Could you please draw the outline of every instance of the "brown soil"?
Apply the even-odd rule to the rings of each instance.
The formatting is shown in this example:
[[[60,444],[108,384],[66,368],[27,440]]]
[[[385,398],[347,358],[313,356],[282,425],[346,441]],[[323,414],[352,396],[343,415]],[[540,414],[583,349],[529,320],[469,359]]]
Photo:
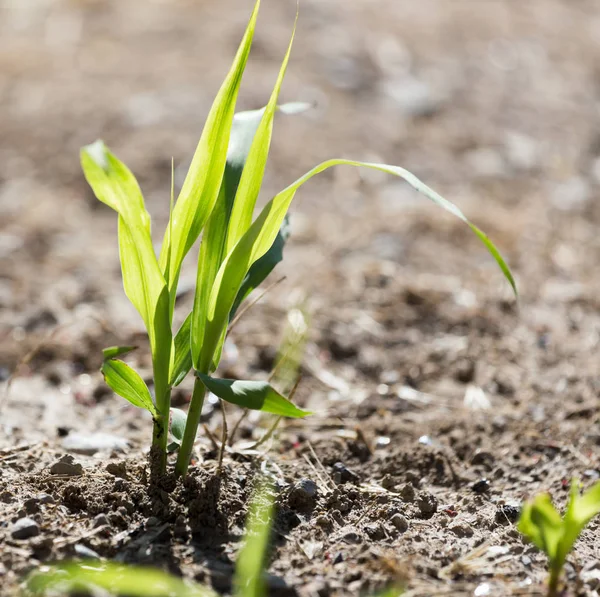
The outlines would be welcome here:
[[[170,156],[185,170],[210,101],[230,61],[250,8],[247,0],[145,2],[42,0],[0,5],[0,377],[15,374],[9,392],[0,399],[0,580],[2,595],[12,596],[27,571],[57,559],[89,557],[156,565],[228,592],[253,480],[266,472],[277,484],[277,513],[268,580],[272,595],[357,595],[402,580],[412,595],[543,594],[545,558],[521,541],[514,524],[522,500],[546,489],[563,505],[572,476],[589,485],[600,477],[600,310],[599,128],[597,124],[600,9],[592,0],[471,1],[304,0],[284,100],[318,101],[318,108],[309,115],[278,120],[264,196],[287,184],[318,161],[338,155],[404,165],[455,202],[495,240],[515,270],[521,292],[518,307],[490,258],[465,228],[390,178],[343,169],[321,177],[301,194],[293,212],[293,234],[280,273],[288,277],[235,328],[223,373],[253,379],[268,375],[288,309],[305,302],[311,314],[312,332],[297,400],[318,414],[302,422],[286,422],[273,442],[256,453],[246,447],[270,425],[268,418],[248,418],[226,458],[222,478],[215,477],[217,452],[204,434],[199,439],[196,464],[188,481],[148,485],[147,452],[152,422],[106,390],[98,371],[102,346],[140,344],[130,361],[149,379],[150,365],[140,321],[122,293],[116,244],[116,218],[90,196],[77,164],[77,148],[101,135],[138,175],[159,233],[168,214]],[[240,108],[253,108],[265,103],[294,18],[295,2],[265,0]],[[570,595],[594,595],[600,589],[598,521],[586,529],[566,569]],[[203,420],[217,438],[221,432],[218,406],[208,403]],[[14,538],[14,522],[32,518],[30,538]],[[187,381],[175,394],[175,402],[185,406],[191,388]],[[176,316],[183,317],[192,303],[189,292],[182,295]],[[193,258],[181,278],[184,285],[195,278]]]

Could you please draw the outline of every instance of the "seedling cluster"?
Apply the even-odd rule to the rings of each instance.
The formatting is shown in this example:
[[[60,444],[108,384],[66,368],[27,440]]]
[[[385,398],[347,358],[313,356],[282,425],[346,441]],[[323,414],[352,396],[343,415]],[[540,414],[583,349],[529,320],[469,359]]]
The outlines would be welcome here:
[[[152,356],[154,397],[139,374],[118,358],[129,351],[131,347],[115,347],[105,350],[102,370],[108,385],[132,404],[150,411],[154,421],[152,448],[153,473],[160,476],[166,469],[169,423],[179,450],[175,471],[180,476],[187,472],[207,390],[230,403],[287,417],[304,417],[310,413],[297,407],[267,382],[215,378],[229,326],[242,302],[267,276],[281,259],[287,233],[286,215],[297,190],[315,175],[337,165],[361,166],[385,172],[400,177],[429,199],[467,224],[489,250],[514,289],[515,285],[510,271],[496,248],[484,233],[469,221],[457,207],[424,184],[410,172],[395,166],[338,159],[321,163],[274,196],[252,220],[265,171],[276,111],[295,112],[306,108],[301,104],[277,105],[292,46],[293,33],[268,104],[262,110],[235,114],[235,106],[253,38],[260,4],[257,0],[232,66],[214,101],[184,183],[176,201],[171,192],[171,215],[163,237],[159,258],[154,252],[150,220],[139,185],[130,170],[100,141],[82,149],[81,162],[87,180],[98,198],[118,213],[119,249],[125,292],[145,322]],[[193,309],[176,333],[173,328],[175,299],[183,260],[201,235]],[[183,380],[192,369],[196,377],[188,415],[171,408],[171,390]]]

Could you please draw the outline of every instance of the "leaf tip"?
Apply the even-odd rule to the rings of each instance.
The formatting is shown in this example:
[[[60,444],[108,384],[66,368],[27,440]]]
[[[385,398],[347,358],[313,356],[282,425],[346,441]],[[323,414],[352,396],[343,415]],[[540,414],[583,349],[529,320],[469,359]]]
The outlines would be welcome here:
[[[107,148],[103,140],[99,139],[94,142],[81,148],[81,154],[89,157],[93,162],[104,170],[108,170],[109,164],[107,157]]]

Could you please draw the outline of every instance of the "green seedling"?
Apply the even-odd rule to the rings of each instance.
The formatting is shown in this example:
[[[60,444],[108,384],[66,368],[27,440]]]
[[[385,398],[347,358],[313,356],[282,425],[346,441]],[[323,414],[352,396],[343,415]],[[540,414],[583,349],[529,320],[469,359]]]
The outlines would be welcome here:
[[[98,199],[117,211],[120,257],[125,292],[143,319],[148,334],[153,366],[153,394],[136,372],[117,358],[129,348],[112,348],[106,353],[103,371],[107,383],[118,394],[152,414],[154,425],[152,453],[153,473],[160,474],[166,469],[169,422],[174,440],[169,446],[179,450],[175,471],[181,476],[187,472],[207,389],[223,400],[242,406],[291,417],[305,417],[308,413],[298,408],[266,382],[216,379],[213,375],[219,364],[226,334],[240,304],[265,278],[282,258],[282,249],[287,237],[286,215],[297,190],[314,176],[333,166],[344,165],[366,167],[400,177],[430,200],[467,224],[492,255],[515,290],[515,284],[509,269],[497,249],[484,233],[467,219],[456,206],[425,185],[410,172],[395,166],[338,159],[322,162],[272,198],[253,221],[253,216],[267,161],[276,112],[294,113],[307,108],[304,104],[277,104],[291,50],[293,34],[269,102],[264,109],[235,115],[235,107],[241,81],[252,43],[260,1],[257,1],[232,66],[212,106],[186,178],[176,202],[171,192],[171,215],[165,231],[159,258],[155,254],[151,235],[150,220],[139,185],[130,170],[100,141],[82,149],[81,160],[84,173]],[[193,309],[176,333],[173,328],[173,315],[182,262],[201,234]],[[180,413],[172,415],[170,405],[171,390],[193,369],[195,377],[192,398],[185,422]]]
[[[157,569],[137,567],[104,562],[91,561],[83,563],[73,563],[51,566],[31,574],[25,583],[24,597],[40,597],[65,596],[71,594],[106,592],[117,595],[126,595],[130,597],[217,597],[217,593],[211,589],[189,581],[174,577]],[[234,597],[262,597],[266,594],[264,580],[264,572],[266,568],[266,557],[272,523],[273,503],[273,492],[267,483],[256,490],[252,499],[246,524],[244,543],[238,557],[234,578]]]
[[[581,496],[578,485],[574,480],[571,486],[570,498],[565,514],[562,518],[554,506],[549,494],[542,494],[538,495],[524,505],[518,525],[518,530],[548,556],[549,564],[548,597],[556,597],[559,593],[559,587],[561,574],[567,558],[579,536],[585,527],[596,515],[600,514],[600,483],[596,484]]]

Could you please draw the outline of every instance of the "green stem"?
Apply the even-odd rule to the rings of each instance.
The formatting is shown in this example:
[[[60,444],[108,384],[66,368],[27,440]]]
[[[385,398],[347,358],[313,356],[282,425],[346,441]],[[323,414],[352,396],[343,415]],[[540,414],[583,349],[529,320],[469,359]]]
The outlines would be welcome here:
[[[548,597],[557,597],[559,593],[558,588],[559,590],[559,584],[561,568],[559,567],[551,566],[550,571],[549,581],[548,588]]]
[[[170,388],[166,388],[160,395],[156,394],[156,402],[159,413],[154,419],[153,428],[153,435],[151,453],[151,476],[156,479],[163,475],[166,471],[168,435],[170,411]]]
[[[177,476],[186,476],[193,447],[195,441],[203,407],[206,389],[203,383],[196,377],[193,391],[182,442],[179,451],[175,472]]]

